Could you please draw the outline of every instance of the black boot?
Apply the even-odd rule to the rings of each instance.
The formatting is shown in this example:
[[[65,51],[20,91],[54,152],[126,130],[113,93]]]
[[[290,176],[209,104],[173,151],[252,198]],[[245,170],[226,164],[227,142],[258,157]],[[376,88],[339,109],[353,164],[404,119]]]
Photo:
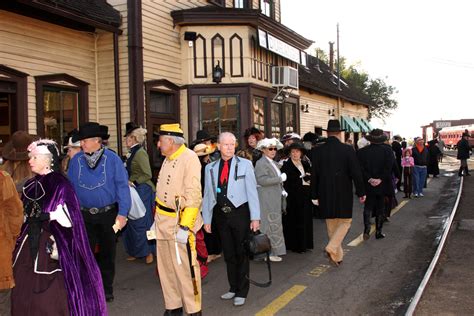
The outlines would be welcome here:
[[[171,310],[165,310],[164,315],[165,316],[182,316],[183,314],[183,308],[181,308],[183,307]]]
[[[464,171],[465,176],[470,176],[470,174],[467,166],[466,168],[465,166]]]
[[[380,239],[385,238],[385,234],[382,233],[382,229],[385,218],[385,216],[381,215],[376,217],[376,236],[375,234],[376,239]]]
[[[368,240],[370,237],[371,224],[370,221],[370,210],[366,211],[364,208],[364,214],[363,212],[364,220],[364,227],[363,238],[364,240]]]

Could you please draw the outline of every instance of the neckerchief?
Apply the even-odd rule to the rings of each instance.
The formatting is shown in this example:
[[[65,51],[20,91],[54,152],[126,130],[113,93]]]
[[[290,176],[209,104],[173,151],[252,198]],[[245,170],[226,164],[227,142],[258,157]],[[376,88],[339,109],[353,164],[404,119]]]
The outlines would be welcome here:
[[[95,169],[98,163],[104,152],[104,147],[101,147],[100,149],[91,154],[84,154],[84,156],[88,165],[91,169]]]

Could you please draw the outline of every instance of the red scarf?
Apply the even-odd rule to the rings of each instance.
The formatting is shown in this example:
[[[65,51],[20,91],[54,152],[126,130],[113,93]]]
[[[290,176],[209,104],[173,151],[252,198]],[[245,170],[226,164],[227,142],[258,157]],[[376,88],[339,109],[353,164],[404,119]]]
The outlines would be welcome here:
[[[417,142],[416,147],[419,153],[423,152],[424,148],[424,144],[418,144]]]

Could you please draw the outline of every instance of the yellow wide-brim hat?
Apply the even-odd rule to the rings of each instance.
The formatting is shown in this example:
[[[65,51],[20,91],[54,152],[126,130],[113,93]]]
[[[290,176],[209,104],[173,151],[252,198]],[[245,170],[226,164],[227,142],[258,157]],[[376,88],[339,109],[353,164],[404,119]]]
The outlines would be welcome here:
[[[182,137],[184,136],[184,132],[183,131],[180,127],[180,124],[177,123],[173,124],[162,124],[160,127],[159,135],[175,136]]]

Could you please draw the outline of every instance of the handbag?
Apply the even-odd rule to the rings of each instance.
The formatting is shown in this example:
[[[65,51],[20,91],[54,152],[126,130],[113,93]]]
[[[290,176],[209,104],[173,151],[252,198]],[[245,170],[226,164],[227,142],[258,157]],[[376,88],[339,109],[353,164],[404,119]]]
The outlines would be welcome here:
[[[265,258],[267,265],[268,272],[269,276],[269,281],[263,283],[257,282],[251,279],[247,275],[246,277],[249,281],[252,284],[259,287],[269,287],[272,282],[271,268],[270,261],[271,242],[267,235],[260,232],[259,230],[255,232],[251,232],[246,240],[244,245],[246,250],[248,254],[251,259],[260,259]]]
[[[140,197],[137,191],[134,187],[130,186],[129,185],[131,197],[131,206],[130,210],[128,214],[128,218],[131,220],[136,220],[141,218],[145,216],[146,212],[146,209],[143,202]]]

